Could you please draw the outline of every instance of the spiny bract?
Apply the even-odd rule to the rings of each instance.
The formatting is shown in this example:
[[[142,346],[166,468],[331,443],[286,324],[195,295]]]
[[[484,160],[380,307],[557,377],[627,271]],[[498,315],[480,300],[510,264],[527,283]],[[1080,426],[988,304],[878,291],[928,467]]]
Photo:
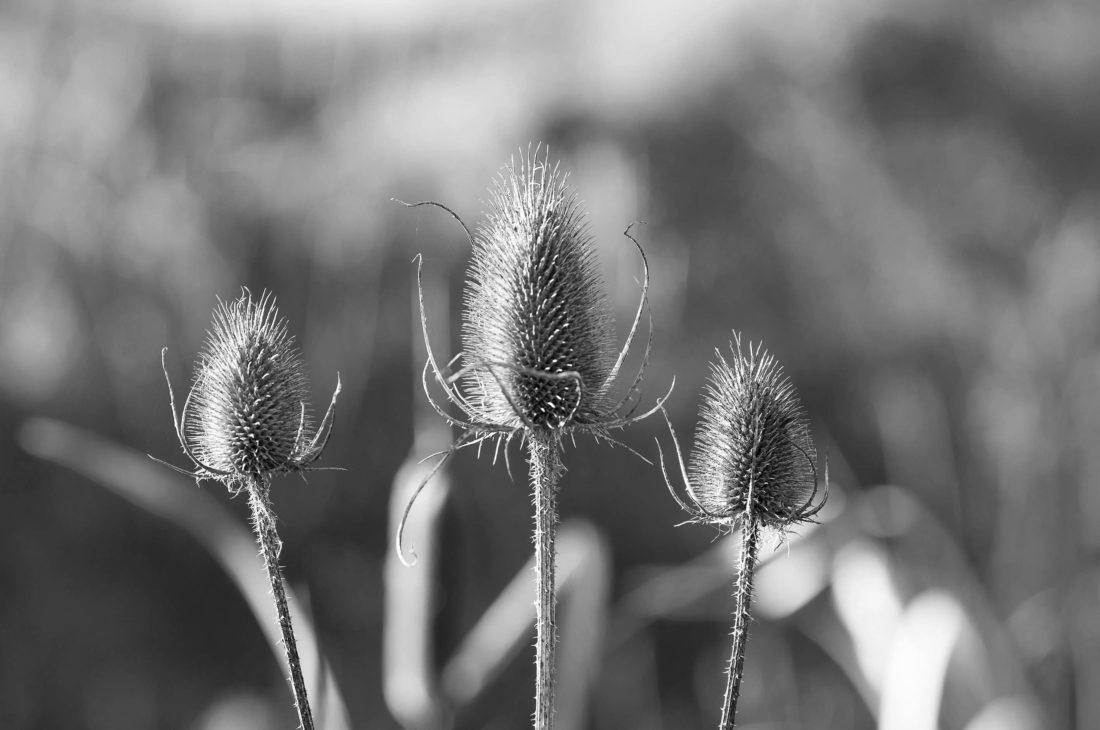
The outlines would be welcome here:
[[[791,382],[783,374],[780,365],[759,344],[743,352],[738,338],[735,345],[731,343],[732,363],[716,350],[717,360],[711,364],[711,375],[705,390],[688,472],[698,502],[705,512],[724,517],[734,517],[749,511],[766,525],[780,528],[803,518],[816,490],[816,452],[804,411]]]
[[[465,364],[471,367],[465,380],[473,402],[486,422],[515,427],[525,422],[539,428],[556,429],[571,423],[586,425],[607,417],[599,388],[607,381],[615,358],[612,325],[590,235],[584,225],[575,195],[567,189],[565,176],[547,161],[521,157],[520,164],[505,167],[492,192],[491,204],[484,223],[476,231],[464,303],[463,322]],[[571,377],[545,377],[567,373]]]

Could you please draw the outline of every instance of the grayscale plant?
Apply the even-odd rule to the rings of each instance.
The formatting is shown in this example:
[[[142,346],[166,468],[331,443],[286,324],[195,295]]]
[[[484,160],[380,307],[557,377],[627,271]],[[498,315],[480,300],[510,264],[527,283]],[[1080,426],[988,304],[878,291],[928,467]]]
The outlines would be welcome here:
[[[493,188],[486,218],[473,234],[453,211],[437,203],[418,203],[443,208],[463,226],[473,248],[463,303],[463,350],[441,369],[430,345],[422,289],[420,295],[422,328],[428,355],[423,371],[423,387],[434,410],[462,433],[442,456],[435,470],[459,449],[495,440],[494,456],[503,445],[506,463],[508,444],[518,436],[527,448],[535,515],[537,614],[537,680],[535,726],[540,729],[552,726],[555,635],[554,602],[554,544],[557,519],[556,492],[563,469],[560,456],[562,440],[583,433],[618,445],[611,434],[658,411],[663,399],[643,414],[635,414],[650,350],[650,335],[636,375],[621,398],[611,395],[647,307],[649,275],[645,254],[628,228],[625,233],[638,249],[645,273],[638,307],[624,346],[615,354],[612,319],[596,266],[596,254],[575,195],[567,188],[565,175],[536,149],[505,167]],[[430,378],[441,390],[453,413],[432,396]],[[401,559],[404,518],[395,538]],[[434,474],[434,469],[416,490],[417,495]],[[406,517],[416,498],[415,493],[405,510]]]
[[[828,492],[827,472],[823,497],[818,499],[817,455],[803,407],[790,380],[784,376],[778,362],[758,344],[742,350],[740,338],[735,332],[729,362],[716,349],[717,361],[711,364],[711,375],[703,394],[700,416],[689,463],[686,467],[672,424],[668,422],[687,495],[686,500],[672,487],[661,452],[660,465],[670,493],[695,522],[717,525],[730,531],[740,527],[742,537],[735,588],[735,607],[731,647],[720,729],[733,728],[743,669],[754,571],[763,527],[782,534],[798,524],[811,521],[824,505]]]
[[[290,667],[296,707],[303,730],[314,728],[287,602],[282,571],[278,561],[281,545],[270,497],[271,475],[282,472],[307,472],[324,452],[331,432],[336,401],[341,388],[339,377],[329,406],[318,428],[313,428],[307,403],[308,383],[302,359],[270,294],[264,293],[256,302],[246,288],[238,299],[230,303],[220,302],[213,315],[213,323],[195,369],[193,384],[178,414],[163,350],[162,359],[176,434],[183,452],[195,465],[191,471],[154,459],[197,481],[208,479],[223,482],[233,495],[247,491],[254,527],[271,584],[284,645]]]

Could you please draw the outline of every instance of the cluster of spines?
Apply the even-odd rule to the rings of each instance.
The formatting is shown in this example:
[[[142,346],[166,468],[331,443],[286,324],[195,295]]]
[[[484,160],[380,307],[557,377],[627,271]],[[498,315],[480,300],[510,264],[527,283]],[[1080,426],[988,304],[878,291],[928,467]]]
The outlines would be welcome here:
[[[575,196],[568,190],[565,177],[545,159],[535,159],[529,154],[504,169],[493,190],[485,222],[476,230],[464,304],[463,338],[469,374],[466,381],[473,400],[487,422],[518,427],[526,425],[550,429],[595,422],[604,414],[597,391],[608,379],[614,358],[612,325],[592,243]]]
[[[710,378],[704,390],[695,441],[688,467],[689,480],[699,505],[706,514],[732,520],[750,513],[765,526],[783,528],[803,518],[816,492],[816,452],[805,413],[792,383],[783,373],[777,361],[758,344],[743,351],[738,337],[731,344],[732,359],[727,360],[716,350],[717,360],[711,363]]]
[[[190,408],[183,430],[200,462],[221,471],[246,476],[256,476],[288,469],[300,452],[308,425],[308,415],[305,411],[309,387],[304,365],[285,321],[279,315],[272,297],[266,293],[255,301],[246,290],[236,301],[219,303],[196,370]]]

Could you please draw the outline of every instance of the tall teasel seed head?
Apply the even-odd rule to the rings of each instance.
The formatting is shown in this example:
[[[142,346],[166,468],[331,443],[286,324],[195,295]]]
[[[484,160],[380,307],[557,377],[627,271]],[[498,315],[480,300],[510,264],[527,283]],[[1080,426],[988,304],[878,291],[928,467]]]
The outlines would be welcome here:
[[[556,449],[564,435],[586,434],[617,444],[610,434],[646,418],[660,410],[667,394],[645,413],[635,413],[650,353],[651,338],[647,341],[635,377],[622,397],[612,395],[648,304],[649,268],[643,249],[627,228],[623,234],[637,247],[644,270],[640,299],[626,340],[616,355],[613,339],[613,324],[596,260],[596,254],[576,198],[566,185],[566,176],[549,163],[548,151],[539,159],[539,147],[504,168],[491,192],[489,212],[474,234],[451,208],[436,202],[404,203],[408,208],[429,205],[443,209],[461,224],[473,248],[464,297],[462,366],[455,373],[450,367],[458,357],[441,368],[430,345],[419,260],[417,277],[422,332],[427,355],[422,375],[425,395],[439,416],[464,430],[421,482],[407,504],[395,537],[403,563],[402,532],[416,496],[456,451],[494,439],[505,448],[515,435]],[[428,384],[431,375],[446,398],[444,405],[435,399]]]
[[[817,493],[817,454],[805,413],[794,387],[776,360],[758,344],[744,350],[736,333],[730,347],[732,356],[729,361],[716,349],[717,360],[711,363],[710,379],[704,389],[694,446],[684,474],[692,504],[680,503],[699,520],[729,524],[749,514],[765,526],[781,529],[808,520],[821,509],[823,499],[814,504]]]
[[[525,423],[544,430],[595,423],[606,415],[599,388],[609,379],[615,356],[611,318],[592,243],[575,196],[566,186],[566,176],[550,165],[548,158],[534,159],[530,153],[503,170],[492,191],[487,218],[474,234],[472,259],[464,298],[463,331],[465,363],[470,369],[465,381],[473,400],[486,421],[515,428]]]
[[[321,455],[331,429],[334,406],[340,389],[339,376],[333,399],[319,427],[314,428],[308,403],[309,384],[301,356],[271,295],[266,292],[256,301],[246,289],[236,301],[219,303],[214,312],[212,325],[197,364],[192,387],[179,418],[175,416],[174,395],[172,407],[182,448],[197,466],[191,477],[221,479],[231,485],[248,478],[259,478],[274,472],[304,470]]]

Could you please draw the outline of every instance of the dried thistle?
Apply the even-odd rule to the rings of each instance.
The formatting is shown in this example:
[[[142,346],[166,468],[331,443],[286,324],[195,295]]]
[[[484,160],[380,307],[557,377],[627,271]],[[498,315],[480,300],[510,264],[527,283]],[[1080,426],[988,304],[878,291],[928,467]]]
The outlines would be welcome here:
[[[197,480],[211,479],[223,482],[234,494],[247,482],[268,477],[275,472],[306,472],[322,454],[330,436],[336,400],[341,388],[338,374],[336,388],[328,409],[319,427],[313,430],[308,405],[308,381],[301,357],[271,296],[265,292],[257,302],[245,288],[240,298],[229,303],[220,302],[213,314],[213,322],[197,364],[192,387],[183,405],[182,414],[177,414],[174,395],[164,359],[168,348],[162,349],[162,365],[167,379],[174,424],[183,453],[195,464],[191,471],[170,467]]]
[[[284,580],[278,561],[281,546],[270,498],[270,477],[277,472],[307,472],[322,454],[331,432],[336,401],[341,388],[339,377],[329,406],[318,428],[313,428],[307,403],[308,383],[301,357],[270,294],[264,293],[256,302],[246,288],[239,299],[229,303],[219,302],[181,414],[177,414],[174,394],[165,361],[167,347],[162,352],[162,365],[168,386],[174,425],[183,453],[195,464],[191,471],[154,459],[197,481],[210,479],[223,482],[234,496],[245,489],[248,493],[253,521],[274,595],[300,721],[304,730],[312,730],[313,724],[285,593]]]
[[[566,176],[536,151],[505,167],[492,191],[486,220],[473,234],[453,211],[437,203],[463,225],[473,248],[463,309],[463,352],[449,362],[462,362],[458,371],[440,369],[430,345],[422,289],[420,295],[422,329],[428,354],[423,373],[424,388],[431,405],[448,423],[464,430],[417,490],[422,489],[448,458],[461,448],[493,440],[507,452],[509,442],[518,435],[527,446],[534,495],[537,599],[537,657],[536,728],[549,728],[552,723],[554,649],[554,541],[557,518],[556,490],[563,469],[560,457],[562,439],[582,433],[617,444],[610,434],[656,412],[663,400],[641,416],[634,413],[650,350],[648,339],[637,374],[624,395],[616,400],[610,394],[632,345],[647,302],[649,274],[644,252],[628,230],[624,234],[637,246],[645,273],[639,304],[624,346],[615,354],[612,320],[596,265],[596,256],[576,198],[566,185]],[[429,388],[429,373],[460,414],[448,412],[434,399]],[[404,517],[395,539],[401,559]],[[406,517],[416,497],[415,493],[405,510]]]
[[[565,177],[543,163],[522,160],[519,169],[509,168],[494,189],[486,222],[475,234],[463,312],[464,363],[468,371],[465,380],[477,421],[514,429],[523,427],[553,429],[592,426],[606,420],[604,393],[597,389],[608,381],[615,358],[611,319],[601,278],[596,269],[595,252],[575,197],[567,190]],[[497,374],[485,380],[486,369]],[[547,378],[548,374],[570,377]]]
[[[735,590],[736,602],[731,656],[727,668],[727,682],[720,729],[733,728],[743,666],[754,570],[762,527],[783,533],[794,525],[812,520],[827,499],[828,479],[825,494],[817,501],[817,456],[806,416],[793,386],[773,357],[759,343],[743,352],[738,334],[730,345],[733,361],[727,361],[718,350],[705,391],[689,466],[685,467],[679,444],[669,423],[688,499],[683,499],[671,485],[661,452],[661,469],[671,494],[695,522],[714,524],[730,529],[740,526],[742,539]]]

